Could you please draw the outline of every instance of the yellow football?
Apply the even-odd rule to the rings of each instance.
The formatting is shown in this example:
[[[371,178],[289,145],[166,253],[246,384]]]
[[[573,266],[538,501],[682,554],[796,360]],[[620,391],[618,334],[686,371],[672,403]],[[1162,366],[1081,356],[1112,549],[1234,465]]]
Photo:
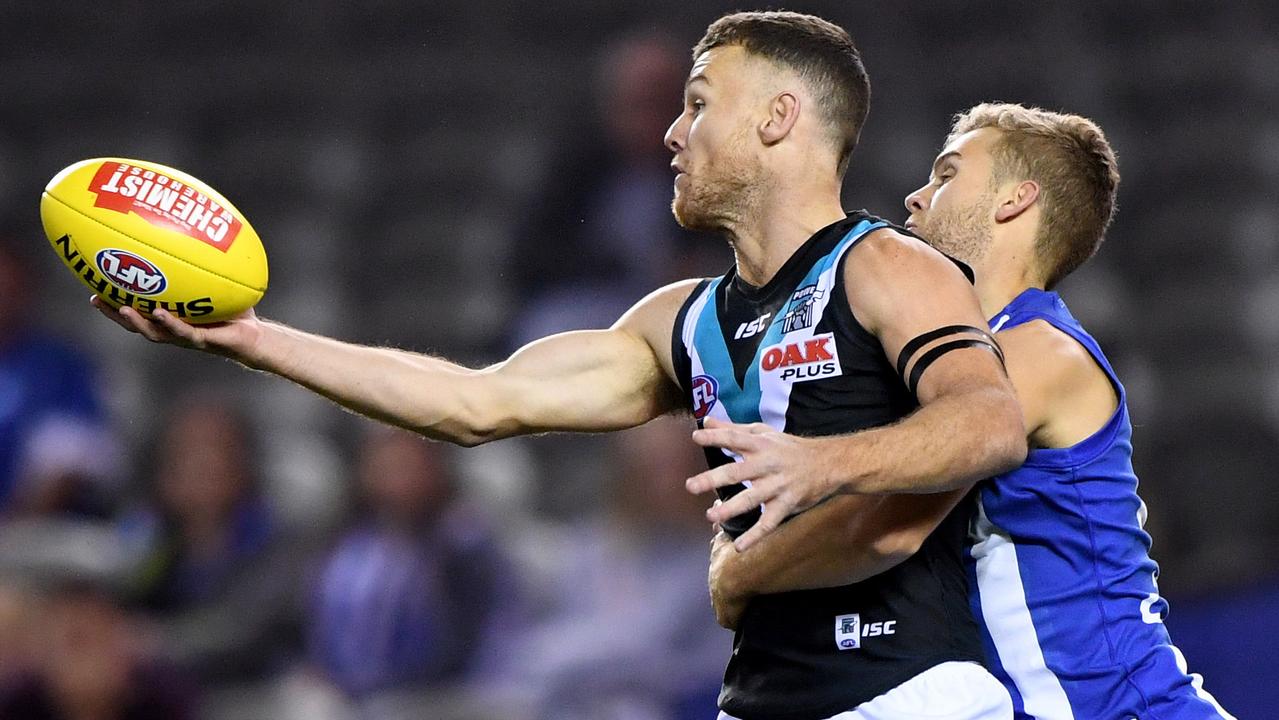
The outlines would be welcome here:
[[[186,173],[152,162],[118,158],[99,158],[80,161],[60,171],[47,185],[41,199],[41,216],[47,237],[65,265],[95,293],[113,306],[130,305],[146,315],[160,307],[193,324],[214,322],[231,317],[255,305],[266,290],[268,275],[266,256],[260,238],[240,212],[218,192]]]

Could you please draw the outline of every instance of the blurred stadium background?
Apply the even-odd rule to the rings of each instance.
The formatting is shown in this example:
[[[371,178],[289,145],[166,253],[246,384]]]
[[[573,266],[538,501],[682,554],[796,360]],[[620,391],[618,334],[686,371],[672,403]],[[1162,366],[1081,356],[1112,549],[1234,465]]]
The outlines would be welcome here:
[[[688,49],[711,19],[740,5],[701,0],[497,2],[75,2],[0,4],[0,446],[0,712],[12,717],[397,718],[709,718],[730,637],[715,627],[704,589],[706,527],[679,482],[698,462],[678,421],[611,438],[530,438],[459,453],[377,429],[283,382],[126,336],[90,310],[85,292],[45,247],[36,209],[41,187],[62,166],[103,154],[144,158],[185,169],[218,188],[250,218],[266,242],[273,276],[260,313],[304,329],[485,364],[545,331],[604,324],[659,281],[722,271],[729,258],[715,239],[683,236],[668,218],[670,177],[660,135],[677,112]],[[1136,460],[1175,640],[1223,704],[1241,717],[1270,717],[1278,705],[1279,575],[1279,242],[1279,6],[1264,2],[879,3],[791,2],[848,27],[864,54],[875,96],[846,187],[847,204],[900,220],[902,196],[922,183],[954,113],[986,99],[1032,103],[1096,118],[1118,149],[1123,176],[1118,218],[1099,256],[1061,289],[1125,378],[1136,428]]]

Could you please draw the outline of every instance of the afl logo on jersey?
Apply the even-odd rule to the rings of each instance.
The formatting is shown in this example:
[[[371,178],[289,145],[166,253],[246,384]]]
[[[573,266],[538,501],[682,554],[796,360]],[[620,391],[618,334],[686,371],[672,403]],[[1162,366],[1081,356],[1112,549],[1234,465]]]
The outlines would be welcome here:
[[[136,295],[149,296],[157,295],[163,292],[168,284],[163,273],[151,262],[135,254],[118,249],[108,248],[100,251],[96,257],[96,264],[104,276],[115,285]]]
[[[708,375],[700,375],[693,378],[691,385],[692,405],[695,418],[699,420],[707,416],[717,402],[718,392],[718,385],[715,379]]]

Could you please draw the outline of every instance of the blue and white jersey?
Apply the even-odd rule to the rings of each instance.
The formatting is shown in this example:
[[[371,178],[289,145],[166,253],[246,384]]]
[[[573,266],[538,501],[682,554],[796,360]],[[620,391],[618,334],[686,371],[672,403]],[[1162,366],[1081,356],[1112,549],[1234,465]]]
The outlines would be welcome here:
[[[1040,319],[1076,340],[1108,375],[1118,395],[1118,408],[1108,422],[1093,435],[1071,447],[1032,449],[1022,467],[979,484],[979,506],[970,534],[969,569],[972,609],[983,631],[990,668],[1012,693],[1018,720],[1091,720],[1231,718],[1202,687],[1202,678],[1188,673],[1185,658],[1173,644],[1162,622],[1169,608],[1156,589],[1157,566],[1150,557],[1151,537],[1142,529],[1147,511],[1137,494],[1138,481],[1131,466],[1131,428],[1124,389],[1095,340],[1082,328],[1056,293],[1028,288],[990,321],[995,332]]]

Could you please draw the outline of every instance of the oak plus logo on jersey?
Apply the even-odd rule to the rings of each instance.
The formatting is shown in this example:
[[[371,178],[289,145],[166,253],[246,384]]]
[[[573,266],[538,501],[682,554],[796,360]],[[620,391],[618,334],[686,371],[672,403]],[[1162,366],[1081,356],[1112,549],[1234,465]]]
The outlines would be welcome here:
[[[842,375],[833,333],[826,333],[807,339],[774,345],[765,349],[760,360],[761,371],[775,374],[782,382],[801,382],[838,376]]]
[[[108,248],[100,251],[96,256],[97,267],[110,282],[127,291],[138,295],[147,296],[157,295],[163,292],[168,284],[163,273],[151,262],[135,254],[120,249]]]
[[[844,615],[836,616],[835,621],[835,641],[838,649],[843,650],[860,649],[863,639],[896,634],[896,620],[891,620],[862,624],[858,613]]]
[[[698,375],[692,379],[691,386],[692,405],[695,419],[703,419],[709,414],[717,401],[718,393],[718,382],[710,375]]]

